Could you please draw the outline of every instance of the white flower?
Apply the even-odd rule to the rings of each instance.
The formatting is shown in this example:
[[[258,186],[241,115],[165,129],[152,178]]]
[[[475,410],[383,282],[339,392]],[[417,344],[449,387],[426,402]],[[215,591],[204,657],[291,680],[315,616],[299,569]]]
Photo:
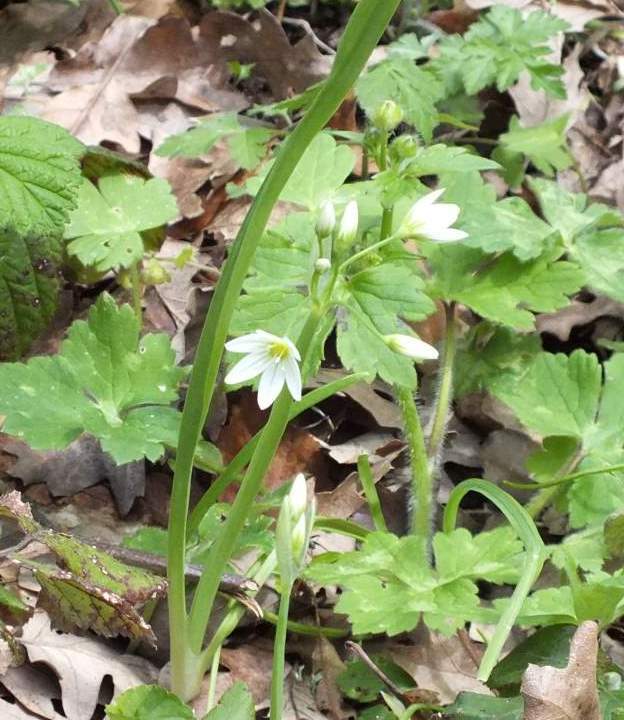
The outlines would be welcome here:
[[[357,233],[359,222],[359,215],[358,206],[356,201],[350,201],[345,208],[336,237],[337,244],[344,248],[349,248],[355,240]]]
[[[305,515],[302,515],[292,529],[291,544],[293,557],[299,564],[301,561],[301,555],[305,545],[307,533],[307,519]]]
[[[307,492],[307,486],[305,478],[302,473],[298,473],[293,481],[290,491],[286,499],[289,504],[290,513],[293,521],[297,520],[300,516],[304,514],[307,508],[308,503]]]
[[[298,363],[301,359],[299,351],[289,338],[276,336],[261,330],[253,333],[239,337],[226,343],[225,348],[232,352],[247,354],[230,370],[225,379],[226,384],[235,385],[260,376],[258,391],[258,404],[261,409],[266,409],[274,402],[286,384],[293,399],[301,400],[302,382]]]
[[[444,193],[445,189],[438,189],[422,197],[411,207],[400,228],[399,233],[402,237],[421,237],[440,242],[451,242],[461,240],[469,236],[465,232],[451,227],[456,221],[460,213],[460,207],[453,203],[436,203],[437,199]]]
[[[417,361],[438,359],[439,354],[435,347],[432,346],[416,337],[402,334],[393,334],[385,336],[386,344],[393,350]]]
[[[315,270],[320,273],[324,273],[328,271],[331,267],[331,261],[327,258],[318,258],[315,263]]]

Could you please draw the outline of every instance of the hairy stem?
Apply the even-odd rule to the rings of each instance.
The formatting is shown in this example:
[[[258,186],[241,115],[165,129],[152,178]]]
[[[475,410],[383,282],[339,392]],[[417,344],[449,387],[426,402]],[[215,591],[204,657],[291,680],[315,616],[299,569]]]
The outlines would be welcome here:
[[[129,270],[129,275],[131,287],[132,304],[135,315],[141,326],[143,325],[142,304],[142,286],[139,268],[139,263],[134,263]]]
[[[534,519],[538,518],[547,506],[551,504],[564,492],[566,485],[558,482],[555,484],[554,482],[562,479],[574,471],[583,456],[582,448],[579,448],[572,456],[569,460],[564,463],[554,477],[552,483],[536,492],[525,506],[525,508],[530,517]]]
[[[375,484],[370,464],[368,455],[363,454],[359,456],[357,463],[359,479],[368,503],[374,526],[377,531],[386,532],[388,531]]]
[[[432,512],[433,508],[432,481],[425,443],[424,433],[414,395],[411,389],[403,386],[395,386],[395,391],[403,417],[406,437],[409,446],[411,463],[411,493],[413,505],[411,523],[411,532],[425,540],[426,552],[429,557],[429,548],[432,529]]]
[[[445,304],[445,337],[442,362],[439,372],[439,386],[428,445],[428,455],[430,459],[436,459],[444,438],[452,401],[454,364],[456,352],[456,332],[455,303]]]

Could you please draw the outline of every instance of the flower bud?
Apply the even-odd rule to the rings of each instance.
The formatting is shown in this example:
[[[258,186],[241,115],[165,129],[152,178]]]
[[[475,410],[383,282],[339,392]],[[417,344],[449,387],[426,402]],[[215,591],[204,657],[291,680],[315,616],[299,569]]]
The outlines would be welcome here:
[[[438,351],[434,347],[414,336],[402,334],[391,334],[385,336],[384,339],[389,348],[416,361],[431,360],[438,359],[439,355]]]
[[[144,265],[141,273],[143,282],[147,285],[155,285],[170,282],[171,278],[170,274],[156,258],[150,258]]]
[[[306,480],[303,474],[299,472],[294,479],[287,497],[291,516],[293,522],[295,521],[304,514],[308,504]]]
[[[359,221],[359,215],[358,206],[355,201],[350,201],[347,205],[343,214],[339,228],[336,237],[336,243],[343,250],[351,247],[356,240]]]
[[[298,565],[301,561],[302,552],[306,543],[307,535],[307,519],[305,514],[302,514],[292,530],[291,540],[292,556]]]
[[[414,136],[408,135],[401,135],[392,142],[389,149],[391,159],[396,163],[415,156],[420,148],[418,141]]]
[[[391,100],[385,100],[377,109],[374,113],[372,119],[373,125],[383,132],[391,132],[403,121],[404,115],[402,108]]]
[[[336,223],[336,219],[334,206],[332,202],[328,201],[322,206],[321,211],[316,224],[316,233],[319,238],[322,239],[329,237],[333,233]]]
[[[315,270],[319,273],[324,273],[328,271],[331,267],[331,261],[327,258],[322,257],[317,260],[315,264]]]

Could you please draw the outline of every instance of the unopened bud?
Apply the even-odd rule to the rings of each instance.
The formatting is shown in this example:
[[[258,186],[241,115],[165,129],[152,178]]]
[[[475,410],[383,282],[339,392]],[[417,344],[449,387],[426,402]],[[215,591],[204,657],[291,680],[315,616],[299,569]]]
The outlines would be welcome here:
[[[300,562],[300,558],[306,542],[307,530],[307,520],[305,514],[303,514],[296,523],[292,531],[291,539],[292,555],[296,562]]]
[[[401,135],[392,142],[389,149],[391,158],[396,163],[415,156],[418,151],[420,146],[417,140],[414,136],[406,135]]]
[[[143,282],[147,285],[155,285],[170,282],[171,278],[169,273],[158,260],[154,258],[150,258],[144,265],[141,273]]]
[[[336,223],[336,219],[334,206],[332,202],[329,201],[324,204],[322,208],[316,224],[316,233],[319,238],[322,239],[329,237],[333,233]]]
[[[327,258],[318,258],[315,264],[315,270],[319,273],[324,273],[328,271],[331,267],[331,261]]]
[[[391,132],[403,121],[404,115],[402,108],[398,104],[391,100],[385,100],[377,109],[374,113],[372,119],[373,125],[383,132]]]
[[[303,474],[298,473],[292,483],[290,491],[287,497],[287,501],[289,504],[290,513],[292,521],[295,521],[304,514],[308,504],[306,480]]]
[[[384,339],[389,348],[416,361],[431,360],[438,360],[439,354],[436,348],[414,336],[402,334],[391,334],[385,336]]]
[[[350,201],[347,205],[343,214],[336,238],[337,245],[342,249],[350,248],[353,244],[357,236],[357,232],[359,223],[359,215],[358,206],[355,201]]]

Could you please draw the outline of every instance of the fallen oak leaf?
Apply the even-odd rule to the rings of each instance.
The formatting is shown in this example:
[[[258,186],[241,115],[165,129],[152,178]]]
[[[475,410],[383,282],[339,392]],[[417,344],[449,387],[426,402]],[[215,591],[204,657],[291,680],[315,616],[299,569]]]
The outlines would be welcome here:
[[[529,664],[522,678],[521,692],[525,704],[523,720],[600,720],[601,716],[596,678],[598,643],[598,624],[592,621],[586,621],[578,629],[572,638],[568,663],[565,668],[559,668]]]
[[[67,720],[85,720],[93,715],[104,679],[110,676],[114,687],[114,697],[132,687],[156,682],[158,675],[156,668],[146,660],[137,656],[121,655],[117,650],[90,638],[84,638],[68,634],[59,634],[51,628],[49,618],[43,613],[37,613],[23,628],[22,641],[31,662],[43,662],[56,672],[61,687],[63,707]]]

